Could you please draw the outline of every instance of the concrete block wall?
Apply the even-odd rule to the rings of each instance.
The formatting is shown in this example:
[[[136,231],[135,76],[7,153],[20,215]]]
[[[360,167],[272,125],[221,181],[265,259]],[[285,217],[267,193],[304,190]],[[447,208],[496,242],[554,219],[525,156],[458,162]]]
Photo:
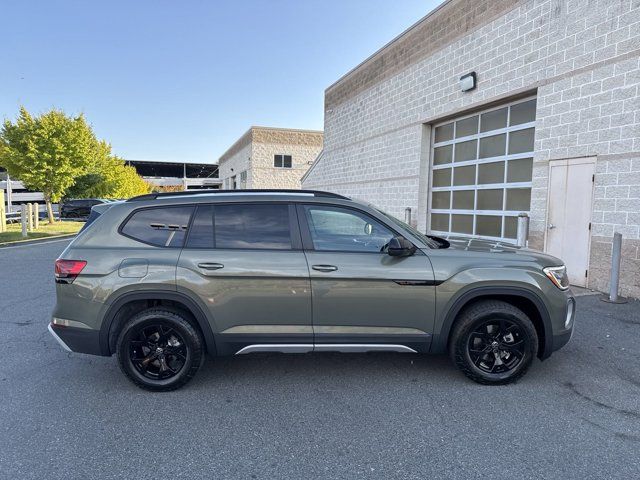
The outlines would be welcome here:
[[[251,168],[252,180],[247,188],[290,189],[301,189],[301,179],[315,160],[322,149],[323,137],[322,132],[316,132],[292,130],[270,129],[254,129],[252,148],[252,164]],[[274,167],[274,155],[292,155],[292,168],[280,168]]]
[[[240,172],[247,171],[247,186],[251,181],[252,133],[249,129],[219,160],[219,177],[222,182],[222,188],[230,188],[229,181],[231,177],[236,176],[236,181],[239,188],[240,176]]]
[[[428,175],[428,139],[421,132],[421,127],[458,114],[527,95],[538,96],[532,200],[532,245],[541,249],[544,244],[549,160],[590,156],[597,157],[593,222],[590,283],[594,288],[605,289],[608,278],[606,259],[607,239],[616,229],[625,235],[626,276],[622,284],[623,293],[640,297],[640,272],[637,243],[640,225],[633,205],[640,189],[635,170],[640,153],[640,102],[638,60],[640,56],[640,0],[530,0],[495,2],[476,0],[451,0],[326,90],[325,95],[325,143],[322,158],[305,177],[302,188],[318,188],[361,197],[402,218],[404,207],[412,207],[425,222]],[[458,77],[471,71],[478,72],[478,89],[465,94],[459,90]],[[446,44],[433,40],[434,32],[439,32]]]
[[[252,127],[219,158],[219,176],[225,186],[225,180],[235,175],[237,183],[237,188],[241,188],[240,181],[240,175],[242,171],[247,171],[247,181],[243,188],[252,189],[301,189],[301,179],[315,160],[322,149],[323,141],[323,132],[314,131],[260,127]],[[292,155],[292,168],[278,168],[274,166],[274,158],[276,154]]]

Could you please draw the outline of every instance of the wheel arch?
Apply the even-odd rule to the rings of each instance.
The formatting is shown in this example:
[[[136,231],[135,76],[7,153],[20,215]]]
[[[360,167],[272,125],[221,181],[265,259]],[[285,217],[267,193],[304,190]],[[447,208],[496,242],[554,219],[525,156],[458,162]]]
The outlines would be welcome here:
[[[115,343],[120,329],[126,320],[139,311],[156,306],[164,306],[174,308],[182,311],[186,314],[187,318],[201,333],[204,339],[207,352],[215,356],[216,350],[214,336],[208,319],[201,307],[187,295],[177,292],[157,290],[144,290],[146,291],[124,293],[113,301],[107,310],[100,331],[99,338],[100,348],[103,355],[110,356],[115,352]]]
[[[447,351],[453,326],[461,311],[482,300],[502,300],[522,310],[532,321],[538,335],[538,358],[545,359],[552,353],[552,329],[550,315],[542,299],[534,292],[525,288],[513,287],[480,287],[468,291],[462,294],[449,303],[449,307],[440,331],[439,335],[435,336],[432,346],[433,353],[443,353]]]

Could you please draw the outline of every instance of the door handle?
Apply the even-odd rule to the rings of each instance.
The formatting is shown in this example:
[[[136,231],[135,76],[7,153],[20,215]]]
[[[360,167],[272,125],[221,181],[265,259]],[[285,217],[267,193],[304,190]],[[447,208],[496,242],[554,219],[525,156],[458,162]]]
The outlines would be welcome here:
[[[553,229],[557,227],[554,224],[550,223],[549,222],[548,227],[549,229]]]
[[[205,270],[216,270],[224,268],[224,265],[220,263],[208,263],[204,262],[206,263],[200,263],[199,262],[198,267]]]
[[[337,271],[339,267],[332,265],[313,265],[312,268],[313,269],[317,271],[324,272],[328,272]]]

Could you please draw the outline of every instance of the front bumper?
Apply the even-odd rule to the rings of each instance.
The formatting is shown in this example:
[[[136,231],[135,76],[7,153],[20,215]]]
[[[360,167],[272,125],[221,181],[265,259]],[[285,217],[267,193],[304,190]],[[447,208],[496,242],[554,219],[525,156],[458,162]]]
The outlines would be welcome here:
[[[99,331],[87,328],[82,328],[58,325],[52,322],[48,325],[48,330],[65,351],[97,355],[101,355],[99,340]]]
[[[574,328],[576,311],[576,303],[574,295],[569,294],[567,298],[567,302],[563,325],[563,329],[553,335],[552,351],[557,351],[568,343],[572,337]]]

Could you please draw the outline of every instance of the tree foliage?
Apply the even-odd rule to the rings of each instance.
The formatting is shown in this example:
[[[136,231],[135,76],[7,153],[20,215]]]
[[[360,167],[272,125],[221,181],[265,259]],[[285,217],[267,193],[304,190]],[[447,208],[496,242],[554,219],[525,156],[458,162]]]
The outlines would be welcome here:
[[[74,185],[68,191],[66,196],[70,198],[126,198],[150,192],[149,186],[137,173],[135,168],[126,165],[124,161],[116,156],[109,155],[99,158],[86,174],[78,178]]]
[[[0,152],[0,162],[12,177],[23,182],[28,189],[42,192],[48,202],[58,202],[69,187],[74,184],[76,178],[84,174],[90,164],[94,161],[99,143],[83,116],[70,117],[58,110],[52,110],[37,117],[32,117],[23,106],[15,123],[6,119],[0,132],[0,142],[4,145]]]
[[[6,120],[0,132],[0,165],[6,168],[12,177],[23,182],[29,190],[42,191],[48,203],[60,201],[64,197],[75,197],[124,198],[149,192],[149,187],[136,172],[133,167],[126,166],[123,160],[112,154],[110,145],[106,142],[98,140],[82,115],[71,117],[58,110],[52,110],[36,117],[32,116],[23,106],[15,123]]]

